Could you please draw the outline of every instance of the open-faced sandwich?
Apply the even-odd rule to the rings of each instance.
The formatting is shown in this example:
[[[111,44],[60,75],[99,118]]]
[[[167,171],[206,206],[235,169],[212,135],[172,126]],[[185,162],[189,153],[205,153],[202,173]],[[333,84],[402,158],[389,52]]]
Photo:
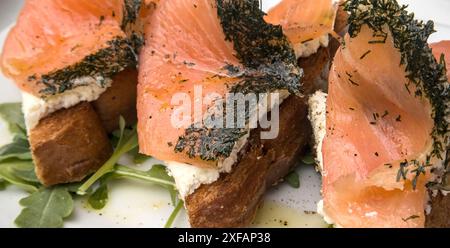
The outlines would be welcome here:
[[[284,0],[264,14],[258,0],[28,0],[5,43],[0,63],[3,73],[14,81],[23,93],[23,111],[36,179],[32,184],[39,192],[64,187],[67,192],[101,198],[108,179],[129,176],[150,181],[176,191],[180,199],[178,206],[185,206],[191,227],[246,227],[253,221],[266,191],[283,180],[297,165],[302,155],[313,149],[323,179],[322,198],[317,209],[330,224],[343,227],[430,227],[450,225],[450,200],[445,195],[447,184],[447,156],[450,89],[446,73],[444,54],[450,52],[448,43],[435,44],[433,51],[426,41],[433,30],[433,24],[419,22],[394,0]],[[117,165],[121,155],[138,149],[141,156],[152,157],[163,162],[165,167],[155,166],[148,173]],[[36,226],[29,223],[23,215],[16,220],[19,226]],[[20,175],[11,175],[24,185],[29,181]],[[14,180],[0,173],[0,178],[14,184]],[[53,223],[62,224],[60,219]]]
[[[79,181],[96,170],[110,157],[112,150],[107,134],[117,129],[121,115],[132,125],[136,120],[136,111],[137,59],[136,54],[142,42],[142,35],[134,30],[139,8],[134,1],[84,1],[80,7],[80,1],[31,0],[26,2],[16,23],[6,39],[1,58],[1,65],[3,73],[12,79],[23,92],[23,111],[37,177],[46,186]]]
[[[319,203],[319,210],[328,222],[344,227],[399,227],[450,226],[449,200],[445,196],[446,178],[446,170],[448,166],[449,86],[443,52],[449,54],[444,42],[435,46],[436,58],[427,42],[428,38],[434,31],[432,22],[424,23],[417,20],[394,0],[380,0],[360,1],[354,0],[345,2],[344,9],[349,12],[348,30],[341,45],[334,58],[329,77],[328,94],[317,92],[310,100],[312,119],[315,132],[317,158],[323,178],[323,201]]]
[[[338,4],[331,1],[284,1],[264,16],[256,1],[199,1],[194,4],[190,1],[161,1],[151,18],[145,31],[146,44],[141,53],[138,93],[138,128],[140,151],[145,154],[166,161],[170,174],[174,177],[180,196],[184,199],[191,226],[197,227],[225,227],[248,226],[253,219],[266,189],[280,181],[296,165],[310,140],[311,128],[307,118],[306,96],[322,85],[321,76],[328,71],[329,51],[325,48],[328,44],[329,35],[333,30]],[[173,95],[181,91],[196,104],[201,101],[195,93],[200,84],[204,95],[214,92],[218,97],[227,98],[228,93],[254,94],[269,93],[279,93],[278,103],[257,113],[263,115],[279,106],[279,112],[271,113],[272,120],[279,117],[277,136],[269,139],[261,139],[266,127],[243,128],[206,128],[191,122],[196,121],[195,112],[188,114],[188,125],[180,128],[169,124],[175,109],[169,104]],[[182,40],[169,40],[164,37],[177,33],[182,34]],[[217,106],[215,101],[204,107],[206,113]],[[168,18],[171,13],[183,11],[183,17]],[[182,24],[187,19],[196,20],[195,26]],[[307,14],[313,11],[319,12],[311,16]],[[198,36],[198,29],[205,35]],[[310,67],[302,71],[302,66]],[[236,105],[235,116],[239,112]],[[254,115],[245,111],[245,115]],[[273,124],[269,129],[277,128]]]

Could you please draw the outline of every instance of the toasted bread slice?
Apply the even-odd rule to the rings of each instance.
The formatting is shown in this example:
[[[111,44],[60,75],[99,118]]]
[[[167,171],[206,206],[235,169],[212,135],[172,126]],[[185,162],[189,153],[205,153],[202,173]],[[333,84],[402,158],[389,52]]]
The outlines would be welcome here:
[[[83,102],[71,108],[58,111],[53,113],[41,120],[39,124],[30,133],[30,142],[33,160],[36,167],[36,173],[41,183],[47,186],[78,181],[82,180],[85,176],[95,171],[108,159],[112,152],[112,148],[109,141],[107,134],[97,114],[89,103]]]
[[[119,73],[112,78],[113,82],[111,86],[95,101],[92,104],[100,118],[106,131],[109,133],[119,129],[119,119],[122,115],[128,125],[134,125],[137,121],[136,105],[137,83],[137,70],[133,68],[129,68]]]
[[[187,213],[192,227],[244,227],[249,225],[254,218],[266,190],[278,182],[294,167],[309,141],[311,133],[311,128],[307,118],[307,104],[299,97],[291,96],[281,105],[280,116],[280,134],[276,140],[260,140],[260,128],[253,130],[250,135],[247,148],[241,151],[239,162],[235,164],[231,173],[221,175],[218,181],[208,185],[203,185],[192,194],[187,197],[186,202]]]
[[[203,185],[192,194],[187,197],[185,202],[190,223],[192,227],[244,227],[249,225],[253,220],[264,194],[272,185],[276,184],[286,176],[298,162],[300,157],[305,150],[311,139],[311,126],[307,118],[308,110],[306,99],[295,96],[290,96],[280,105],[280,117],[279,136],[272,140],[260,140],[260,128],[251,131],[247,147],[243,149],[239,155],[238,162],[234,165],[231,173],[221,175],[218,181],[208,185]],[[323,72],[328,70],[329,58],[328,49],[322,47],[316,54],[308,58],[300,59],[300,64],[305,68],[305,76],[303,81],[305,93],[309,94],[318,89],[321,76]]]
[[[450,194],[445,195],[439,191],[434,197],[432,192],[430,192],[431,200],[430,204],[431,210],[430,214],[426,216],[425,226],[429,228],[450,228]]]

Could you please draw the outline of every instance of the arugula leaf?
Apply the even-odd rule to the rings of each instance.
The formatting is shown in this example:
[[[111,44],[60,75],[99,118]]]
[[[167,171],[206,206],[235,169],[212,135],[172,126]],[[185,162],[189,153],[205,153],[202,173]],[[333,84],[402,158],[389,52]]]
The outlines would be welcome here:
[[[129,151],[128,154],[133,157],[133,163],[136,164],[142,164],[151,158],[150,156],[147,156],[139,153],[139,148],[137,145],[136,147]],[[110,140],[110,141],[113,146],[113,147],[117,147],[117,145],[121,136],[121,131],[119,130],[117,130],[112,133]],[[128,135],[134,130],[127,129],[126,128],[123,132],[123,135]]]
[[[23,137],[26,137],[26,130],[24,118],[22,112],[22,104],[20,103],[2,103],[4,104],[0,104],[0,117],[5,120],[8,124],[9,129],[13,134],[17,134]]]
[[[174,207],[176,204],[176,202],[178,198],[178,192],[176,188],[174,187],[172,188],[168,188],[169,193],[171,198],[171,202]]]
[[[134,156],[133,161],[136,164],[142,164],[150,159],[151,159],[151,157],[143,154],[138,153]]]
[[[295,171],[294,171],[290,173],[285,177],[285,181],[292,187],[295,188],[299,188],[300,186],[299,174]]]
[[[164,165],[154,165],[150,170],[146,171],[137,170],[130,167],[120,165],[116,165],[115,170],[112,172],[116,175],[120,177],[124,177],[138,179],[149,182],[168,188],[175,188],[174,179],[168,175]]]
[[[168,175],[164,165],[154,165],[151,169],[147,171],[143,171],[139,170],[129,167],[121,165],[116,165],[111,173],[104,176],[99,180],[99,185],[97,189],[89,196],[88,201],[91,207],[98,210],[104,208],[108,201],[108,188],[107,183],[112,179],[120,178],[135,179],[152,183],[163,187],[167,189],[170,193],[173,205],[175,206],[175,203],[177,195],[173,178]]]
[[[0,178],[0,191],[6,189],[8,183],[4,180]]]
[[[41,184],[35,173],[34,165],[30,160],[29,162],[31,163],[26,166],[27,167],[17,168],[12,168],[12,169],[17,177],[29,183],[33,183],[37,185],[39,185]]]
[[[88,202],[93,209],[99,210],[104,208],[108,201],[108,188],[107,184],[101,184],[97,189],[88,199]]]
[[[107,203],[109,198],[108,193],[108,185],[107,183],[111,177],[110,175],[107,175],[101,179],[100,180],[100,184],[98,188],[94,191],[94,193],[89,196],[88,201],[89,205],[93,208],[97,210],[103,209]]]
[[[139,153],[139,149],[137,146],[136,148],[130,151],[129,153],[132,157],[133,155],[133,162],[136,164],[142,164],[148,160],[152,158],[151,157],[146,155],[142,154]]]
[[[168,190],[171,197],[172,204],[175,206],[178,193],[175,186],[174,179],[168,175],[165,165],[157,164],[152,166],[150,170],[146,172],[132,169],[129,167],[121,166],[117,166],[114,174],[121,176],[125,176],[139,179],[151,182],[166,188]]]
[[[74,205],[72,197],[66,187],[56,187],[48,189],[42,189],[21,200],[20,203],[24,208],[14,222],[18,227],[31,228],[55,228],[63,226],[63,219],[71,215]]]
[[[78,192],[78,188],[80,188],[80,186],[85,182],[80,182],[76,183],[72,183],[64,184],[64,188],[65,186],[67,190],[71,193],[77,194],[76,193]],[[90,191],[87,192],[90,193]]]
[[[0,162],[0,177],[4,180],[25,190],[29,192],[35,192],[39,189],[37,188],[39,184],[36,178],[32,175],[34,172],[34,164],[30,161],[25,161],[14,159],[9,159],[4,161]]]
[[[173,224],[173,223],[178,215],[179,211],[180,211],[184,204],[185,203],[181,200],[179,200],[178,203],[169,217],[165,225],[164,224],[164,228],[171,228]]]
[[[116,149],[119,143],[121,137],[125,136],[129,136],[134,130],[132,129],[126,128],[126,124],[127,123],[123,122],[123,127],[121,124],[121,119],[119,119],[119,127],[121,127],[117,130],[113,131],[111,136],[110,141],[115,150]],[[129,151],[131,152],[137,149],[137,147],[131,150]]]
[[[92,176],[78,189],[78,194],[82,195],[86,194],[86,191],[97,181],[104,175],[113,171],[115,165],[118,161],[124,154],[137,147],[138,146],[137,131],[135,126],[131,132],[125,133],[125,121],[123,117],[120,117],[120,137],[118,143],[114,152],[110,159]]]
[[[173,177],[169,176],[168,172],[167,174],[166,166],[159,164],[155,164],[148,172],[149,174],[153,176],[167,181],[173,183],[170,185],[160,185],[166,188],[167,188],[171,197],[171,201],[173,206],[177,205],[176,204],[177,199],[178,195],[178,190],[177,192]]]
[[[308,165],[312,165],[315,164],[315,160],[312,154],[307,154],[301,158],[301,160],[304,164]]]
[[[30,160],[32,159],[30,150],[30,146],[28,140],[24,139],[19,136],[15,136],[17,137],[14,137],[13,142],[4,146],[0,148],[0,161],[11,158],[17,158],[23,160]]]

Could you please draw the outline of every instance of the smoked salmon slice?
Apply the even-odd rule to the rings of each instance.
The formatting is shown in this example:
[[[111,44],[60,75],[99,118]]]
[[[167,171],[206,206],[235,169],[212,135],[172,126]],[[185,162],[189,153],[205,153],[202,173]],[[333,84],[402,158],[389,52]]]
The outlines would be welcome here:
[[[265,23],[263,19],[264,13],[260,10],[258,1],[222,0],[180,0],[176,1],[162,0],[147,22],[145,29],[145,45],[140,54],[138,96],[138,128],[140,152],[165,161],[173,161],[207,167],[216,166],[226,160],[232,153],[233,149],[239,149],[240,140],[246,137],[247,130],[236,128],[209,128],[192,126],[203,119],[203,115],[197,115],[194,108],[205,113],[213,107],[214,101],[201,103],[204,96],[226,97],[227,92],[258,93],[288,90],[294,93],[300,91],[301,70],[296,66],[295,55],[280,27]],[[188,119],[180,126],[172,125],[172,119],[183,99],[190,102],[188,110],[194,110],[184,116]],[[182,98],[172,98],[178,94]]]
[[[136,20],[140,7],[140,1],[130,0],[106,0],[102,1],[78,0],[27,0],[17,20],[16,24],[10,32],[6,40],[0,62],[3,73],[14,80],[22,90],[38,97],[44,97],[60,93],[78,86],[84,82],[79,78],[88,77],[95,78],[98,84],[102,84],[106,78],[128,67],[136,64],[136,49],[141,40],[135,32],[130,28]]]
[[[326,135],[323,141],[323,212],[327,219],[342,227],[423,227],[425,222],[424,209],[427,198],[426,184],[432,177],[430,170],[433,166],[439,166],[448,137],[447,124],[449,113],[449,86],[443,65],[438,63],[432,54],[426,40],[431,33],[432,23],[425,24],[411,19],[406,10],[393,0],[385,0],[359,1],[355,0],[346,2],[345,9],[350,12],[349,33],[345,37],[345,41],[335,56],[329,79],[329,93],[327,102]]]
[[[316,52],[320,45],[324,46],[328,46],[328,35],[333,33],[337,12],[339,5],[338,1],[332,0],[282,0],[279,4],[269,10],[265,19],[268,22],[275,25],[281,25],[285,34],[291,42],[298,57],[307,57]],[[313,48],[308,48],[312,46],[316,46]],[[311,50],[315,52],[307,52]]]

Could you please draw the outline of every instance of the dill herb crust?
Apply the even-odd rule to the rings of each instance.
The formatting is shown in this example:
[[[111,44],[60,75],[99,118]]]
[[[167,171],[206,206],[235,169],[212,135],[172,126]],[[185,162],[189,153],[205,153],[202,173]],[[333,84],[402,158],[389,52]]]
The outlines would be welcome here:
[[[266,23],[263,18],[265,13],[261,11],[258,0],[216,0],[217,11],[223,31],[227,40],[232,42],[238,58],[245,68],[240,68],[229,65],[224,68],[230,76],[234,76],[241,81],[229,88],[229,93],[268,93],[286,89],[293,94],[301,94],[302,90],[301,79],[304,73],[297,65],[295,54],[281,27]],[[250,131],[244,128],[195,128],[193,124],[191,127],[187,128],[184,135],[180,137],[174,148],[175,152],[186,152],[191,158],[196,157],[208,161],[215,161],[229,156],[238,140]],[[247,122],[250,115],[248,108],[245,109],[245,118]]]
[[[143,44],[143,34],[131,30],[126,37],[117,36],[113,39],[107,42],[107,47],[99,50],[94,53],[87,56],[77,63],[67,67],[53,71],[44,75],[32,75],[28,77],[28,82],[33,82],[37,84],[43,84],[44,88],[40,92],[43,98],[53,95],[65,92],[76,87],[73,81],[78,78],[86,76],[97,78],[99,77],[108,78],[128,67],[135,67],[137,64],[137,54],[139,49]],[[129,29],[129,25],[133,24],[136,20],[141,6],[141,0],[124,0],[124,12],[121,27],[125,32]],[[100,86],[104,88],[104,82],[99,82]],[[100,26],[104,17],[101,15],[100,20]]]

